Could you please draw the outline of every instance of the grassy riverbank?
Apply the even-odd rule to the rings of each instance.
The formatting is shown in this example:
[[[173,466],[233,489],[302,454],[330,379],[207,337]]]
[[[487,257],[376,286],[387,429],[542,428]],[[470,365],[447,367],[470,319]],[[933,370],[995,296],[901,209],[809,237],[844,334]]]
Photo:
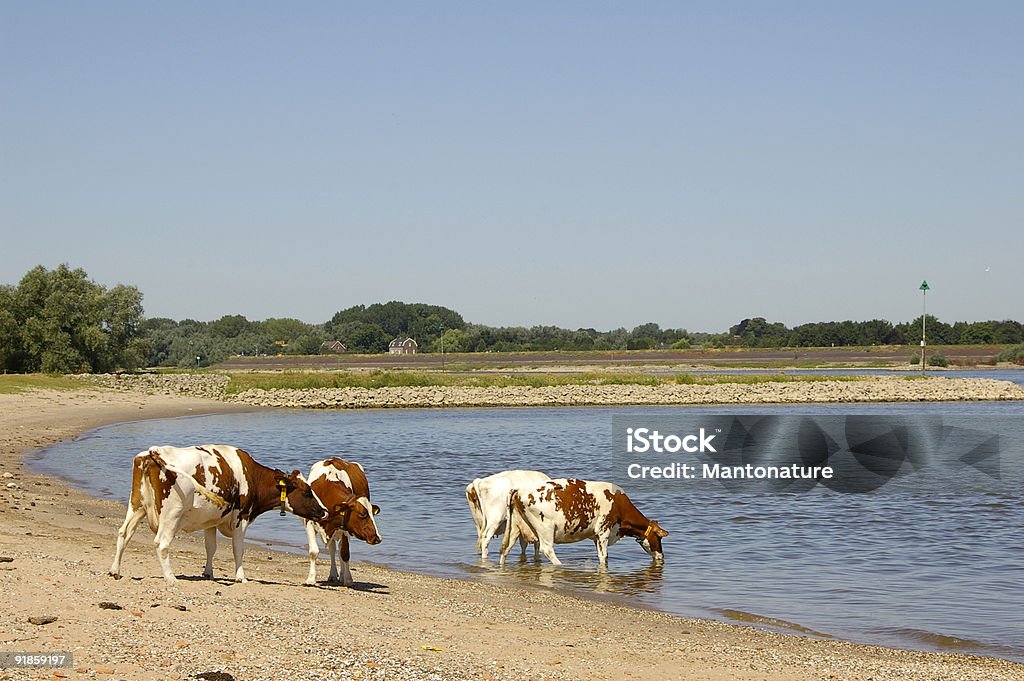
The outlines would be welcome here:
[[[30,390],[54,390],[58,391],[75,390],[80,390],[82,386],[81,382],[73,378],[58,375],[36,374],[1,374],[0,379],[0,394],[18,394]]]
[[[594,371],[569,373],[554,372],[546,373],[527,372],[507,373],[453,373],[402,371],[375,371],[365,372],[346,371],[336,372],[268,372],[230,373],[226,391],[227,396],[254,389],[263,390],[287,389],[292,390],[353,388],[375,389],[391,387],[480,387],[484,388],[573,386],[578,385],[698,385],[743,384],[838,381],[863,381],[865,376],[831,376],[775,374],[656,374],[641,372]]]

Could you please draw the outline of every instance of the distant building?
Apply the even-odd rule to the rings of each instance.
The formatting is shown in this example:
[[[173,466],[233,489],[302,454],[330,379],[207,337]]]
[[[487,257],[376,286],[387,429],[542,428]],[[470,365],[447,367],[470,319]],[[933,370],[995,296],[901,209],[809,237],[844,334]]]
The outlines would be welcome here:
[[[329,353],[339,354],[347,352],[347,347],[341,342],[337,340],[323,342],[320,346],[319,350],[320,354]]]
[[[389,354],[416,354],[418,350],[418,344],[414,339],[410,338],[400,339],[401,338],[396,338],[389,343]]]

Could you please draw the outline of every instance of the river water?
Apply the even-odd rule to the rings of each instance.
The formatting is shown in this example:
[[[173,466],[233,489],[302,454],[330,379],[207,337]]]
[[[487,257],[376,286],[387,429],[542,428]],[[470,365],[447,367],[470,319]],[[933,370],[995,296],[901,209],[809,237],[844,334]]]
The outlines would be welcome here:
[[[517,547],[504,569],[495,564],[500,537],[491,542],[491,561],[481,562],[474,552],[475,529],[464,498],[464,486],[474,478],[510,468],[537,468],[554,476],[611,480],[611,418],[617,415],[732,414],[736,407],[605,408],[310,411],[272,411],[135,422],[105,427],[37,453],[32,469],[65,478],[100,497],[127,501],[132,456],[151,445],[225,443],[243,447],[265,465],[306,471],[313,462],[333,454],[361,462],[368,473],[383,541],[380,545],[353,544],[353,558],[433,575],[561,590],[610,598],[679,615],[707,617],[820,636],[915,649],[937,649],[996,655],[1024,662],[1024,501],[1021,494],[839,494],[825,490],[793,495],[719,493],[685,496],[639,490],[630,496],[639,508],[672,533],[664,541],[666,561],[659,567],[631,540],[611,546],[607,571],[599,571],[592,542],[557,547],[563,567],[517,559]],[[741,407],[744,414],[888,414],[999,415],[1024,422],[1024,402]],[[305,535],[298,519],[267,513],[250,530],[249,538],[299,552]],[[124,566],[128,573],[158,572],[155,555],[151,563]],[[201,572],[202,566],[178,559],[178,573]],[[1024,457],[1020,450],[1003,456]]]

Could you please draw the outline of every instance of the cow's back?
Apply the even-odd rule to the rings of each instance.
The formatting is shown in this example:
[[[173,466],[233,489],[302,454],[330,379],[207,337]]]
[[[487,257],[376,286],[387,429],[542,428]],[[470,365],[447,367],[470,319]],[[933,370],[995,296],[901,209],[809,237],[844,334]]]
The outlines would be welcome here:
[[[311,468],[308,481],[318,496],[322,498],[321,489],[326,493],[328,488],[338,483],[342,484],[358,497],[370,498],[369,487],[365,472],[359,463],[344,460],[338,457],[334,457],[316,463]]]
[[[506,512],[510,493],[513,489],[532,489],[541,485],[550,478],[547,474],[539,471],[531,470],[508,470],[475,480],[471,484],[475,492],[479,506],[488,515],[496,511],[502,515]]]
[[[373,508],[370,502],[370,492],[367,478],[363,469],[359,463],[342,459],[338,456],[315,463],[311,468],[308,483],[327,509],[334,509],[339,505],[345,504],[350,496],[356,496],[372,516]],[[324,532],[326,537],[332,536],[337,530],[342,529],[343,515],[332,514],[327,520],[315,521]]]
[[[601,525],[606,523],[616,493],[622,489],[613,483],[560,478],[549,480],[539,487],[517,490],[515,505],[517,511],[526,516],[535,528],[540,523],[551,523],[554,529],[554,542],[559,543],[569,543],[594,536]]]
[[[174,486],[179,487],[182,492],[173,503],[175,512],[183,515],[181,530],[187,532],[229,521],[250,502],[250,481],[251,457],[244,451],[230,445],[204,445],[188,447],[156,446],[136,455],[133,473],[133,506],[135,499],[135,476],[141,476],[139,494],[147,511],[147,520],[154,531]],[[201,486],[204,491],[223,502],[223,506],[218,506],[202,493],[197,494],[197,486]]]

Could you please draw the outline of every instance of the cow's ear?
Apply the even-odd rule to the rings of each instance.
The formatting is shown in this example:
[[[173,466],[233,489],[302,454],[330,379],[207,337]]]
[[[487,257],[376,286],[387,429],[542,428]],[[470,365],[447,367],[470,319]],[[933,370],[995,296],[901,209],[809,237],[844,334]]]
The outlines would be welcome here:
[[[665,530],[658,525],[657,521],[653,521],[652,523],[655,534],[662,538],[669,536],[669,531]]]
[[[340,504],[335,504],[332,508],[332,513],[336,514],[340,513],[345,509],[347,505],[343,503],[338,503]]]
[[[372,504],[371,506],[373,515],[377,515],[380,511],[380,507],[376,504]]]

